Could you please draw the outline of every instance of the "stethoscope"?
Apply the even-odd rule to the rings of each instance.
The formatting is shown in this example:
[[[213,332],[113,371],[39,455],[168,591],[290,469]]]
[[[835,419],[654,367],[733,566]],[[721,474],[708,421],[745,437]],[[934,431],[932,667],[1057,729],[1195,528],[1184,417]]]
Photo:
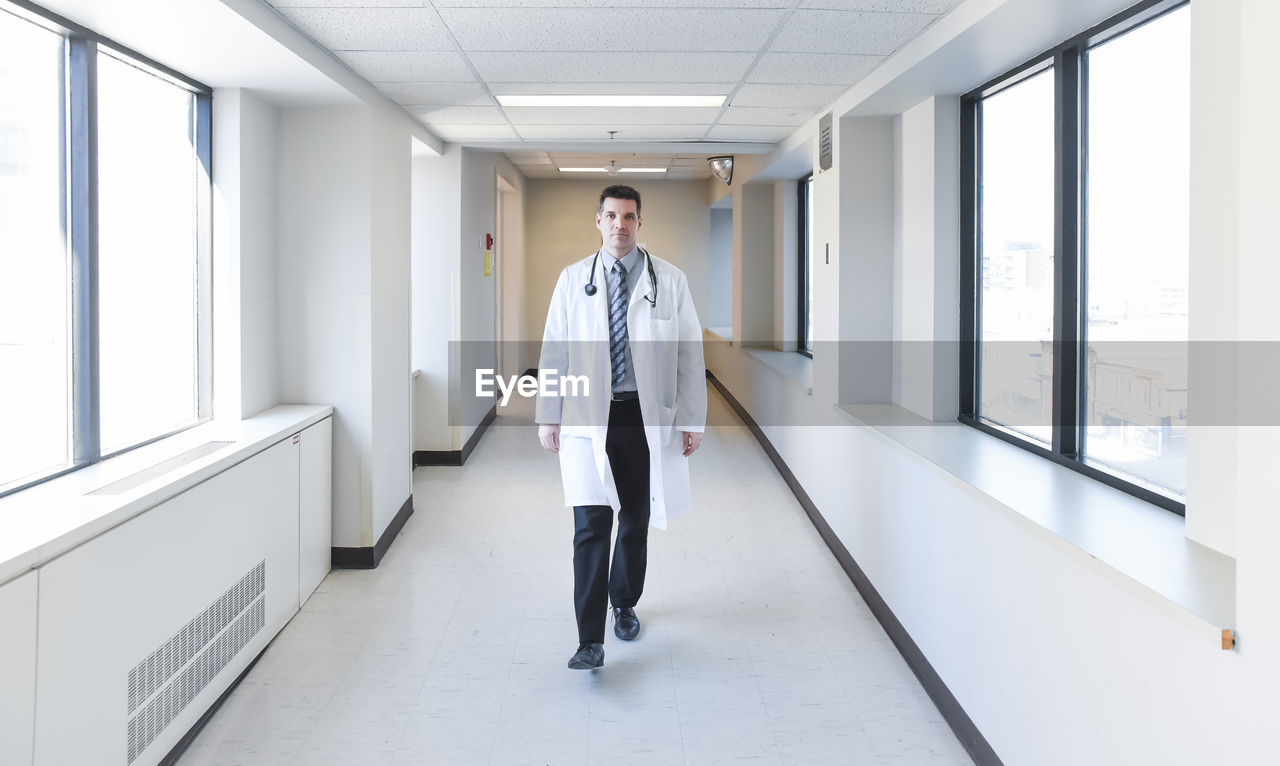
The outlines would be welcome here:
[[[656,277],[651,257],[645,249],[641,248],[637,248],[646,260],[648,274],[651,281],[651,296],[643,296],[650,304],[652,308],[656,308],[656,298],[657,294],[656,281]],[[594,296],[597,291],[595,280],[596,269],[599,257],[599,252],[598,250],[593,259],[590,280],[584,287],[585,294],[589,296]]]

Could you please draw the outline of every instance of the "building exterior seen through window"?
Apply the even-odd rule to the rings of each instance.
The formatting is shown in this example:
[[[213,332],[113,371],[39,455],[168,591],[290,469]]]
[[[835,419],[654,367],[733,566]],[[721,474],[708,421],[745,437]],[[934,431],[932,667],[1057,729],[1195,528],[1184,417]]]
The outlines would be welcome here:
[[[1190,5],[1172,1],[1142,6],[1082,35],[964,98],[966,294],[964,338],[974,341],[962,358],[962,419],[1180,513],[1186,488],[1190,122]]]

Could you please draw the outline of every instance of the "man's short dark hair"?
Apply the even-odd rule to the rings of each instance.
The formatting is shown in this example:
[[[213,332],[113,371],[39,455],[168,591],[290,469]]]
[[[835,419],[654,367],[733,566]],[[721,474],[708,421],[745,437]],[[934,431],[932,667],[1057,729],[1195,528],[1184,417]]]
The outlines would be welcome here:
[[[603,210],[604,201],[609,198],[635,201],[637,217],[640,215],[641,205],[641,200],[639,192],[630,186],[622,185],[612,185],[604,188],[600,195],[598,207],[598,213]]]

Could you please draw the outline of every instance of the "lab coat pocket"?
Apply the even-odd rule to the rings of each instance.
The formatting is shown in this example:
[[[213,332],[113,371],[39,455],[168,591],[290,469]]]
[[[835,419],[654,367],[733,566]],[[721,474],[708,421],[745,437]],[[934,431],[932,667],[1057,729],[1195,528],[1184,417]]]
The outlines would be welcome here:
[[[674,340],[678,339],[678,328],[674,318],[669,316],[665,318],[655,316],[651,320],[651,330],[653,339],[657,341]]]
[[[660,411],[659,434],[661,438],[661,443],[665,446],[670,446],[676,444],[677,440],[677,435],[675,427],[676,408],[660,405]]]

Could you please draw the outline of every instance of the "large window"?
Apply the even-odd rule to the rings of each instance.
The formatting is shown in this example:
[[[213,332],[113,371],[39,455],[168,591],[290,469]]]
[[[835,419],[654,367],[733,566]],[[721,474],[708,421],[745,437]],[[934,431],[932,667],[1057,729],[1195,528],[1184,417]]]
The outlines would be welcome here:
[[[209,417],[209,275],[209,90],[65,20],[0,0],[0,495],[180,430]]]
[[[811,358],[813,354],[812,339],[812,285],[813,263],[813,211],[812,207],[813,175],[811,173],[798,181],[798,220],[799,240],[798,265],[799,269],[798,322],[798,350]]]
[[[961,420],[1181,514],[1185,495],[1189,157],[1189,7],[1184,1],[1146,2],[971,93],[963,99],[964,241]]]

